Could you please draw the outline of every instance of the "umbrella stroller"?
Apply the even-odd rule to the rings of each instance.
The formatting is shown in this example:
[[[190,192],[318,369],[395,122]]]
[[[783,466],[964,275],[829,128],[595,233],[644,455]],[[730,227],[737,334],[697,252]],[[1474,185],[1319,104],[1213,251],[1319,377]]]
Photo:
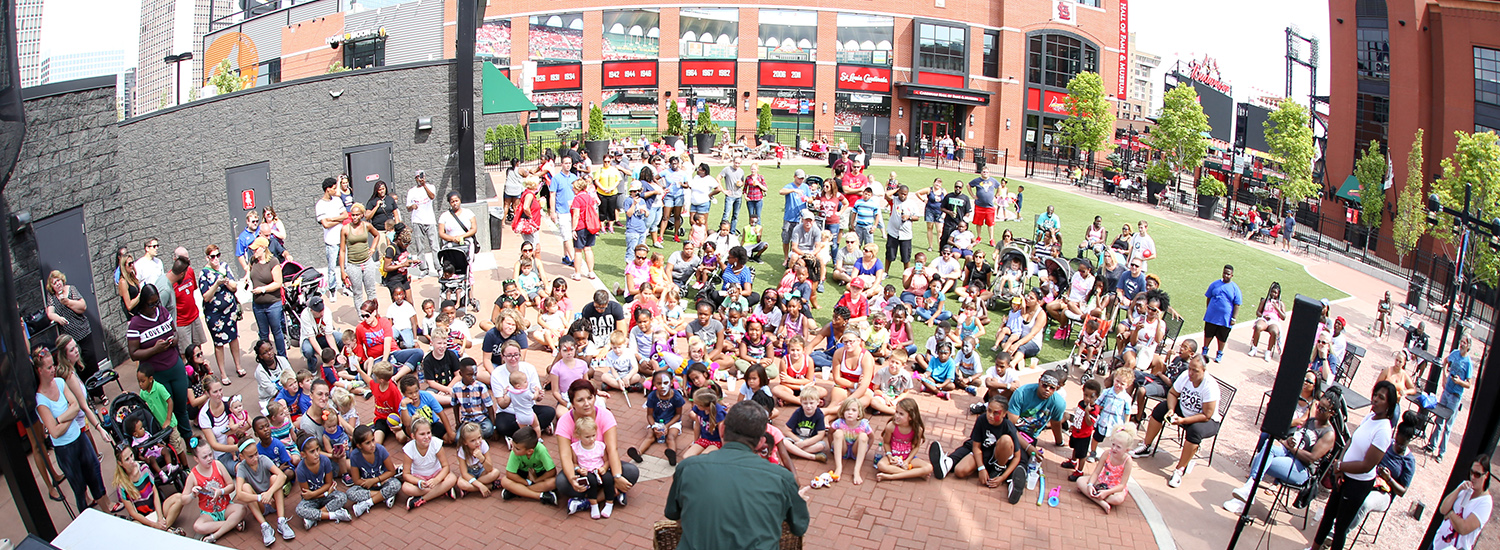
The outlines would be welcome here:
[[[109,407],[109,414],[103,419],[117,445],[122,448],[126,445],[130,445],[138,456],[144,456],[146,452],[158,446],[162,447],[161,452],[176,455],[187,452],[187,449],[173,449],[168,442],[171,430],[176,428],[165,427],[160,424],[145,401],[137,393],[123,393],[114,398]],[[168,480],[180,492],[183,488],[188,468],[180,464],[178,469],[169,475]],[[141,421],[144,429],[150,436],[138,443],[133,443],[130,428],[136,420]]]
[[[299,263],[289,261],[282,264],[284,313],[284,330],[287,341],[296,342],[301,341],[300,326],[301,314],[309,304],[312,297],[319,293],[324,280],[323,274],[315,268],[305,268]]]
[[[452,300],[456,305],[463,319],[470,327],[474,327],[476,318],[471,312],[478,310],[478,303],[472,298],[472,261],[466,248],[448,248],[437,251],[437,262],[441,270],[439,278],[440,301]]]

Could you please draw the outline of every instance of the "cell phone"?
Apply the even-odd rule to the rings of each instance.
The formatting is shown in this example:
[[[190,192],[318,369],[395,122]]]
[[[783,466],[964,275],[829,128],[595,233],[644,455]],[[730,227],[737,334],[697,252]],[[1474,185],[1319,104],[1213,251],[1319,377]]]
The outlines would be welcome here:
[[[1096,492],[1102,492],[1108,489],[1110,487],[1106,484],[1102,483],[1099,483],[1094,486]]]

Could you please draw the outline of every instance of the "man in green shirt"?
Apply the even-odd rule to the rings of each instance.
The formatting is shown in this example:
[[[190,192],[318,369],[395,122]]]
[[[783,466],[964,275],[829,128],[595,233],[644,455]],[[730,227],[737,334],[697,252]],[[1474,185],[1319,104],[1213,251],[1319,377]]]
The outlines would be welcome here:
[[[791,472],[759,456],[754,450],[763,440],[768,420],[767,411],[758,404],[745,400],[731,407],[722,425],[724,446],[719,451],[686,459],[676,466],[664,513],[666,518],[680,521],[682,532],[678,550],[726,548],[779,549],[783,523],[788,523],[791,533],[801,537],[807,530],[810,518],[806,503],[798,493],[799,486]]]

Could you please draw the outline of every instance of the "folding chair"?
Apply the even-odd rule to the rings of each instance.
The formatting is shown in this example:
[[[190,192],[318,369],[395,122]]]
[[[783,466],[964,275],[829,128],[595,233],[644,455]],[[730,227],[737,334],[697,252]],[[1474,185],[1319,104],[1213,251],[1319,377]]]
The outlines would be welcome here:
[[[1373,511],[1369,512],[1361,522],[1355,536],[1353,537],[1352,541],[1358,541],[1365,531],[1365,526],[1374,514],[1379,514],[1380,518],[1368,544],[1374,546],[1382,529],[1388,513],[1391,509],[1395,508],[1398,497],[1392,494],[1390,503],[1385,510]]]
[[[1162,341],[1158,346],[1156,354],[1162,356],[1171,356],[1175,351],[1177,341],[1185,322],[1184,318],[1170,318],[1163,319],[1166,324],[1164,337]]]
[[[1233,386],[1216,377],[1215,381],[1218,385],[1220,392],[1220,397],[1211,420],[1218,422],[1222,430],[1224,421],[1227,417],[1227,412],[1232,404],[1237,389]],[[1208,457],[1208,465],[1211,466],[1217,443],[1217,434],[1209,438],[1213,440]],[[1178,426],[1177,435],[1174,439],[1179,445],[1185,444],[1185,428]],[[1157,439],[1152,448],[1152,454],[1156,452],[1160,445],[1162,438],[1159,433]],[[1149,413],[1143,416],[1143,420],[1149,417]],[[1201,453],[1201,441],[1198,448]],[[1148,403],[1153,399],[1148,398]],[[1196,452],[1194,458],[1198,458]]]
[[[1279,507],[1295,517],[1294,507],[1303,509],[1302,517],[1304,521],[1303,530],[1307,529],[1311,512],[1311,505],[1297,507],[1295,501],[1288,503],[1283,502],[1284,497],[1290,496],[1294,499],[1305,489],[1310,489],[1319,484],[1335,459],[1342,456],[1351,437],[1346,428],[1348,414],[1346,410],[1339,408],[1334,410],[1330,423],[1334,428],[1335,440],[1333,448],[1310,468],[1308,480],[1304,483],[1298,485],[1282,484],[1279,489],[1265,519],[1269,524],[1272,517]]]

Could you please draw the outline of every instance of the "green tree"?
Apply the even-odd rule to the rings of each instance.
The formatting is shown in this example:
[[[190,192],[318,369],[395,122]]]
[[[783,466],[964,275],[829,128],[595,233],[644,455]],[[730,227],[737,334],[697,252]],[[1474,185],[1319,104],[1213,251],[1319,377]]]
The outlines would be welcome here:
[[[762,103],[758,110],[758,119],[757,134],[762,136],[771,134],[772,128],[772,113],[770,103]]]
[[[329,66],[326,72],[328,74],[343,72],[353,70],[349,67],[345,67],[341,61],[336,61]]]
[[[1173,182],[1177,181],[1182,173],[1197,168],[1206,156],[1209,143],[1207,135],[1211,128],[1193,87],[1184,85],[1173,88],[1165,94],[1161,113],[1156,127],[1148,137],[1148,145],[1161,153],[1162,159],[1170,169]]]
[[[1463,208],[1466,186],[1472,186],[1472,194],[1469,206],[1469,213],[1485,212],[1488,217],[1500,212],[1500,144],[1495,133],[1489,132],[1471,134],[1456,130],[1457,143],[1453,157],[1441,160],[1442,174],[1431,186],[1444,205],[1454,208]],[[1479,280],[1493,287],[1500,283],[1500,262],[1488,246],[1475,246],[1472,238],[1466,268]],[[1450,244],[1459,242],[1459,232],[1455,230],[1457,223],[1451,216],[1443,215],[1433,232],[1436,237]]]
[[[1407,161],[1408,167],[1406,184],[1398,197],[1396,209],[1393,216],[1392,239],[1399,261],[1404,261],[1405,256],[1415,250],[1418,242],[1428,229],[1425,217],[1423,169],[1424,159],[1422,147],[1424,132],[1420,129],[1416,131]]]
[[[1289,99],[1283,99],[1264,124],[1266,140],[1270,148],[1269,152],[1280,160],[1282,177],[1273,183],[1281,192],[1285,207],[1292,207],[1317,194],[1319,189],[1312,179],[1312,161],[1314,154],[1313,134],[1307,108]]]
[[[591,106],[588,117],[588,122],[584,140],[596,141],[609,139],[612,132],[606,123],[600,106],[596,104]]]
[[[678,107],[677,103],[674,101],[670,103],[670,108],[667,115],[667,126],[665,134],[667,135],[680,137],[685,135],[685,131],[683,127],[683,119]]]
[[[1380,143],[1376,140],[1372,140],[1367,149],[1355,162],[1354,173],[1360,184],[1361,224],[1372,229],[1377,229],[1382,225],[1385,194],[1383,186],[1387,170],[1386,157],[1380,151]]]
[[[1059,123],[1060,135],[1063,143],[1091,153],[1113,149],[1111,141],[1114,119],[1111,115],[1111,105],[1104,95],[1102,79],[1097,72],[1081,72],[1067,82],[1068,95],[1064,103],[1071,116]]]
[[[208,82],[215,87],[218,94],[225,94],[241,90],[247,87],[250,82],[249,78],[243,76],[232,68],[229,59],[226,58],[218,65],[214,68],[213,74]]]

